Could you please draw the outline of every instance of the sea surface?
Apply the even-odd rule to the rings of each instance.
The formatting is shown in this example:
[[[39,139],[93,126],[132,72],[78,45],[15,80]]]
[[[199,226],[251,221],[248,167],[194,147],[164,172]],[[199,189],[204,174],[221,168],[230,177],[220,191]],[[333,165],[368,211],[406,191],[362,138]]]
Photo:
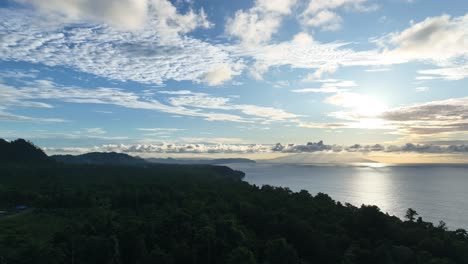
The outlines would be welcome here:
[[[449,165],[445,164],[431,165],[388,165],[376,163],[362,163],[339,165],[324,164],[302,165],[257,163],[258,164],[227,164],[232,168],[246,173],[245,181],[258,186],[267,185],[287,187],[294,191],[306,190],[314,195],[320,192],[328,194],[335,200],[344,203],[348,202],[356,206],[363,204],[376,205],[384,212],[402,218],[409,207],[415,209],[424,220],[432,222],[437,225],[441,219],[451,229],[461,228],[468,229],[468,165]]]

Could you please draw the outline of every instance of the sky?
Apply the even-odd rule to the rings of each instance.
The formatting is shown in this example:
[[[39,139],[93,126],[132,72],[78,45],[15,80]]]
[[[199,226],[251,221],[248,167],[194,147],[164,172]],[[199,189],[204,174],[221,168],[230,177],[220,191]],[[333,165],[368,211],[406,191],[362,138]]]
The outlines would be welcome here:
[[[47,153],[81,153],[91,151],[118,151],[146,157],[227,156],[265,158],[308,153],[316,156],[363,157],[385,162],[413,161],[442,162],[468,162],[468,6],[465,0],[440,1],[436,0],[248,0],[230,1],[208,0],[114,0],[111,5],[107,0],[2,0],[0,4],[0,137],[8,139],[25,138],[44,148]]]

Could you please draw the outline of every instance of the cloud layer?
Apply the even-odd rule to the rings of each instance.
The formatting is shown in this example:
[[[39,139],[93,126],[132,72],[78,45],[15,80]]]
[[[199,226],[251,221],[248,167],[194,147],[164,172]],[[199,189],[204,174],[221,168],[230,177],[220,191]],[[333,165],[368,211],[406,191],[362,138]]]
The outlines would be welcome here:
[[[264,123],[293,120],[299,116],[277,108],[245,104],[232,103],[231,98],[221,97],[215,97],[205,93],[195,93],[187,90],[173,91],[162,91],[158,93],[170,97],[156,97],[147,95],[144,91],[141,93],[129,92],[116,88],[100,87],[89,89],[78,87],[62,86],[48,80],[26,81],[22,86],[14,87],[0,83],[0,92],[4,95],[0,98],[1,110],[10,107],[16,106],[46,108],[53,108],[53,104],[43,102],[44,100],[53,101],[59,101],[78,104],[99,104],[112,105],[127,108],[150,110],[186,116],[200,117],[208,121],[225,121],[250,123],[255,122]],[[2,120],[31,121],[33,118],[12,115],[0,111]],[[40,121],[58,122],[62,119],[36,119]],[[162,103],[160,99],[165,99],[169,104]]]
[[[121,31],[108,26],[96,24],[76,24],[50,23],[36,13],[0,8],[0,59],[8,61],[24,61],[43,64],[49,66],[65,66],[75,70],[111,79],[122,81],[134,81],[142,83],[163,85],[167,80],[205,82],[211,85],[218,85],[239,74],[243,63],[237,58],[233,58],[221,47],[193,38],[179,36],[179,33],[186,33],[200,26],[198,22],[191,26],[191,17],[196,17],[195,13],[188,13],[189,18],[179,18],[174,7],[164,1],[156,1],[165,9],[158,12],[170,9],[163,15],[168,16],[164,22],[157,18],[148,19],[142,31]],[[224,73],[224,76],[215,78],[210,76],[214,73]]]
[[[81,153],[97,151],[102,152],[119,152],[135,154],[181,154],[185,153],[200,154],[231,154],[276,153],[315,153],[320,152],[343,153],[359,152],[362,153],[411,153],[444,154],[468,154],[468,145],[445,145],[445,146],[426,144],[417,144],[409,143],[402,145],[363,145],[357,144],[348,146],[332,145],[328,145],[320,141],[318,142],[310,142],[306,144],[289,144],[283,145],[279,143],[273,145],[251,144],[230,144],[196,143],[185,143],[135,144],[136,145],[115,144],[110,144],[86,148],[46,148],[46,151],[57,153]]]

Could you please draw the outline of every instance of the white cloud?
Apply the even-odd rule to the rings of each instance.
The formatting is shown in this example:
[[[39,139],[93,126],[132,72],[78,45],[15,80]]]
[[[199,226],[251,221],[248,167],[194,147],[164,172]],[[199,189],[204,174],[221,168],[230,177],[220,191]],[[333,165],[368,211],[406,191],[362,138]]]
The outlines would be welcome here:
[[[321,27],[322,29],[323,30],[328,31],[332,31],[337,30],[341,28],[342,20],[342,18],[334,12],[332,11],[326,10],[322,10],[307,19],[307,20],[303,21],[303,22],[306,26],[315,27]]]
[[[161,138],[162,137],[170,137],[175,133],[183,131],[187,130],[186,129],[174,128],[137,128],[137,130],[145,132],[144,136],[156,136]]]
[[[185,14],[180,14],[175,7],[170,1],[166,0],[150,0],[150,15],[154,16],[157,23],[157,29],[159,33],[163,36],[170,36],[174,34],[184,34],[192,31],[197,28],[208,28],[212,27],[212,23],[208,21],[207,16],[202,8],[198,13],[191,9]],[[167,40],[172,41],[170,38]]]
[[[111,79],[123,81],[135,81],[148,84],[163,85],[168,80],[201,82],[211,85],[220,85],[240,75],[250,62],[249,72],[257,81],[272,67],[288,66],[292,68],[315,69],[314,73],[307,76],[304,81],[319,79],[326,74],[334,73],[339,67],[362,66],[382,66],[417,61],[429,62],[442,68],[421,71],[418,80],[441,78],[449,80],[459,80],[467,77],[465,62],[468,57],[468,51],[466,47],[468,15],[457,17],[442,16],[428,18],[421,22],[413,24],[406,30],[389,34],[375,41],[380,49],[357,51],[351,48],[350,43],[341,42],[321,43],[308,34],[301,31],[288,41],[278,42],[270,41],[280,27],[284,17],[293,14],[299,5],[294,0],[256,1],[252,8],[238,11],[226,24],[226,33],[241,40],[242,45],[213,44],[185,35],[193,29],[211,27],[203,10],[195,11],[190,9],[182,14],[168,0],[152,0],[148,5],[147,18],[142,29],[135,32],[123,32],[101,24],[89,24],[49,23],[43,16],[20,9],[0,8],[0,59],[7,61],[24,61],[52,66],[64,66],[79,71]],[[323,1],[309,1],[304,13],[336,12],[342,10],[368,11],[373,5],[363,0],[343,0]],[[39,1],[35,0],[25,0],[41,5],[51,2],[54,9],[61,4],[56,0]],[[89,5],[88,0],[79,2],[73,0],[62,5]],[[87,9],[80,8],[78,14],[84,13]],[[310,18],[326,21],[315,15]],[[100,5],[104,0],[97,0],[96,5]]]
[[[321,79],[324,74],[330,74],[335,73],[338,69],[338,65],[336,64],[326,64],[322,66],[313,73],[309,74],[304,78],[301,80],[304,82],[312,82]]]
[[[237,154],[270,152],[270,146],[251,144],[236,144],[214,143],[161,143],[159,144],[138,144],[134,145],[116,144],[111,144],[98,146],[87,148],[44,148],[45,151],[49,153],[74,153],[76,154],[96,151],[101,152],[118,152],[138,154],[156,154],[161,153],[176,154],[189,153],[193,154],[206,153],[230,153]],[[197,141],[223,141],[227,140],[230,141],[234,139],[227,138],[216,138],[212,139],[208,138],[202,139],[193,139]],[[238,141],[238,139],[233,140]]]
[[[202,82],[210,71],[221,65],[228,65],[231,69],[230,76],[223,75],[222,81],[241,73],[242,62],[239,58],[233,57],[222,45],[215,45],[186,36],[178,36],[195,28],[185,23],[190,18],[182,18],[178,16],[175,9],[166,3],[162,6],[173,11],[165,13],[168,20],[148,19],[143,30],[128,32],[119,31],[105,25],[83,24],[50,24],[40,15],[20,9],[10,9],[0,8],[0,60],[11,61],[23,61],[43,64],[49,66],[64,66],[82,72],[120,81],[133,81],[150,84],[163,85],[166,80]],[[189,12],[181,17],[196,15]],[[166,1],[157,1],[161,4]]]
[[[238,75],[239,73],[236,74],[232,68],[228,65],[227,64],[223,64],[223,65],[216,66],[213,70],[208,71],[204,76],[202,80],[204,82],[211,86],[217,86],[222,84],[226,81],[231,80],[234,74]]]
[[[347,90],[346,88],[356,87],[357,85],[354,81],[348,80],[324,79],[326,80],[316,80],[313,82],[319,82],[323,83],[320,88],[308,88],[296,89],[292,90],[292,92],[299,93],[331,93],[346,92]]]
[[[317,27],[323,30],[337,30],[341,28],[343,21],[342,17],[333,10],[344,9],[348,11],[357,11],[361,12],[374,10],[378,7],[376,5],[368,4],[368,0],[310,0],[307,6],[304,10],[299,17],[301,22],[303,26],[308,27]]]
[[[468,56],[468,45],[465,44],[468,37],[468,15],[453,18],[448,15],[433,17],[429,17],[421,22],[412,24],[410,27],[400,32],[394,32],[376,41],[386,49],[383,54],[384,58],[393,61],[407,62],[410,61],[428,61],[440,65],[451,65],[456,64],[456,60]]]
[[[147,17],[149,4],[147,0],[118,0],[110,2],[103,0],[69,0],[65,1],[57,0],[15,0],[20,3],[33,5],[43,12],[47,15],[53,13],[62,15],[65,19],[72,20],[83,20],[81,19],[103,22],[126,29],[135,29],[143,26]]]
[[[254,69],[253,74],[256,79],[261,79],[262,75],[271,67],[288,65],[292,68],[313,69],[317,69],[315,73],[310,78],[306,77],[305,81],[312,81],[321,78],[324,73],[333,73],[341,66],[360,66],[379,65],[383,63],[379,56],[378,51],[361,51],[357,52],[345,47],[349,43],[332,42],[334,43],[321,43],[317,41],[309,34],[302,32],[295,35],[292,40],[273,44],[268,44],[261,46],[237,46],[231,47],[233,53],[255,59]]]
[[[430,17],[421,22],[413,24],[408,28],[400,32],[395,32],[372,41],[377,44],[377,49],[357,51],[349,47],[349,43],[342,42],[322,43],[316,40],[309,34],[302,32],[295,35],[290,41],[252,46],[232,46],[233,53],[243,56],[253,58],[255,62],[249,73],[257,80],[262,80],[262,75],[272,67],[277,67],[286,65],[292,68],[311,69],[317,69],[312,73],[306,76],[302,81],[311,81],[321,79],[323,75],[336,72],[339,67],[366,66],[372,66],[365,70],[371,72],[388,70],[386,66],[418,61],[439,66],[439,69],[423,70],[417,80],[437,79],[458,80],[466,78],[466,62],[468,58],[468,51],[466,43],[468,36],[468,15],[453,18],[445,15],[437,17]],[[365,5],[366,1],[310,1],[313,6],[312,11],[327,10],[338,7],[344,7],[348,4],[350,9],[359,10],[366,10]]]
[[[261,153],[312,153],[316,152],[329,153],[357,153],[355,152],[368,153],[374,152],[381,153],[418,153],[453,154],[468,153],[468,145],[438,145],[409,143],[402,145],[383,145],[379,144],[369,145],[362,145],[358,144],[346,146],[338,145],[330,145],[326,144],[322,141],[316,142],[309,142],[305,144],[249,144],[235,143],[242,140],[234,138],[187,138],[187,140],[194,140],[197,142],[187,143],[170,143],[148,144],[136,144],[132,145],[122,144],[108,144],[86,148],[82,147],[52,148],[43,148],[48,153],[68,153],[79,154],[89,152],[118,152],[127,153],[135,155],[150,154],[181,154],[185,153],[196,154],[238,154]],[[216,143],[217,141],[225,143]]]
[[[412,135],[433,135],[451,133],[468,133],[468,97],[451,99],[418,104],[391,109],[388,110],[381,114],[380,118],[397,126],[399,131],[402,133]]]
[[[187,90],[168,91],[164,90],[165,91],[158,91],[157,93],[163,94],[176,95],[186,95],[195,94],[191,91]]]
[[[296,0],[257,0],[256,3],[255,7],[252,9],[258,9],[263,11],[261,12],[272,12],[286,15],[291,13],[292,6],[298,1]]]
[[[60,122],[65,122],[65,120],[60,118],[47,118],[33,117],[21,115],[18,115],[3,111],[0,107],[0,121],[24,122],[35,122],[39,123],[44,122],[55,122],[53,123]]]
[[[242,44],[248,46],[262,44],[267,42],[271,39],[272,35],[276,33],[281,25],[283,16],[291,13],[291,7],[295,4],[296,0],[257,0],[254,6],[248,10],[240,10],[235,13],[234,17],[228,19],[225,28],[228,35],[239,38]]]
[[[429,90],[429,87],[421,86],[420,87],[416,87],[415,90],[418,92],[425,92]]]
[[[61,18],[65,23],[88,21],[108,24],[123,30],[138,30],[144,28],[148,20],[155,20],[159,31],[162,35],[177,33],[187,33],[199,27],[208,28],[212,25],[207,19],[203,9],[197,13],[191,9],[185,14],[178,13],[175,6],[167,0],[114,0],[110,2],[106,0],[69,0],[65,1],[57,0],[14,0],[20,3],[34,6],[42,12],[44,17],[53,17],[49,20],[57,20]]]
[[[435,69],[421,70],[417,73],[421,75],[415,78],[418,80],[427,80],[440,79],[453,81],[460,80],[467,78],[468,78],[468,66],[463,66],[457,67],[441,68]]]
[[[95,135],[100,135],[105,134],[108,132],[101,128],[87,128],[83,130],[86,132],[84,133]]]
[[[139,95],[132,92],[126,92],[116,88],[106,88],[100,87],[92,89],[85,89],[77,87],[62,87],[53,83],[47,82],[36,81],[29,86],[17,88],[0,84],[0,91],[7,96],[0,98],[0,102],[6,106],[48,107],[54,107],[48,104],[43,105],[40,101],[44,99],[72,103],[103,104],[114,105],[129,108],[152,110],[179,115],[201,117],[209,121],[249,122],[250,121],[237,115],[232,114],[209,112],[201,111],[201,109],[189,109],[180,106],[164,104],[153,98],[144,98]]]
[[[220,97],[216,97],[203,93],[184,92],[170,93],[162,93],[168,95],[167,100],[169,104],[161,103],[159,99],[115,88],[100,87],[92,89],[85,89],[78,87],[64,87],[56,84],[50,81],[37,80],[22,87],[14,87],[6,85],[0,83],[0,91],[4,96],[0,97],[0,102],[3,107],[19,106],[28,107],[33,107],[52,108],[54,105],[42,103],[42,100],[60,101],[70,103],[105,104],[129,108],[152,110],[173,114],[186,116],[201,117],[208,121],[220,121],[243,122],[247,123],[256,122],[289,121],[299,116],[277,108],[253,105],[239,104],[230,103],[232,98]]]
[[[334,148],[330,145],[327,145],[322,142],[324,141],[320,141],[316,143],[314,142],[308,142],[308,143],[304,145],[300,145],[292,144],[282,145],[281,143],[277,143],[272,149],[272,151],[277,152],[296,153],[311,152],[330,151]]]
[[[354,108],[357,112],[365,114],[372,114],[370,113],[376,114],[380,112],[385,109],[385,105],[377,99],[370,96],[365,95],[357,93],[349,92],[339,92],[334,95],[330,96],[325,99],[325,102],[331,104],[347,108]]]
[[[348,128],[381,129],[392,130],[399,134],[409,138],[418,139],[424,137],[437,137],[457,134],[465,136],[468,132],[468,97],[443,100],[417,104],[393,108],[387,108],[380,102],[370,97],[354,93],[349,93],[345,92],[336,94],[327,98],[325,102],[350,109],[346,111],[340,111],[329,113],[328,115],[337,119],[346,120],[346,122],[324,123],[311,123],[301,122],[298,126],[313,128]]]
[[[333,86],[329,87],[325,86],[326,87],[314,88],[306,88],[290,90],[293,92],[296,93],[335,93],[343,91],[344,90]]]
[[[202,93],[198,93],[193,95],[173,97],[170,100],[171,104],[175,106],[194,107],[208,109],[214,109],[232,111],[234,110],[239,111],[246,115],[253,117],[253,120],[266,122],[273,121],[287,121],[299,117],[298,115],[284,111],[284,110],[271,107],[267,107],[254,105],[236,104],[231,103],[231,98],[210,96]]]
[[[391,70],[391,68],[368,68],[370,69],[366,69],[365,72],[386,72]]]
[[[267,121],[287,121],[291,119],[299,117],[298,115],[284,111],[284,110],[271,107],[267,107],[252,105],[237,105],[232,107],[235,109],[239,110],[244,114],[262,118],[267,119],[263,121],[269,122]]]
[[[136,129],[140,131],[151,132],[173,132],[184,131],[187,129],[173,128],[138,128]]]

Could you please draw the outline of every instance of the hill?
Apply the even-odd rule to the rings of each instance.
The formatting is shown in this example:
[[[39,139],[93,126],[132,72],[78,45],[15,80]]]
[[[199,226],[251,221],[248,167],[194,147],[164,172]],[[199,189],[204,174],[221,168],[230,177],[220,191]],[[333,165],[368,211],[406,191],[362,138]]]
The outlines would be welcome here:
[[[54,155],[50,157],[59,162],[67,164],[86,164],[105,165],[143,165],[148,163],[143,159],[138,157],[134,157],[127,154],[122,153],[110,152],[93,152],[75,156],[71,155]]]
[[[40,148],[36,146],[32,143],[23,139],[19,139],[9,142],[3,139],[0,139],[0,162],[6,163],[10,162],[19,163],[41,163],[51,161],[48,157]]]

